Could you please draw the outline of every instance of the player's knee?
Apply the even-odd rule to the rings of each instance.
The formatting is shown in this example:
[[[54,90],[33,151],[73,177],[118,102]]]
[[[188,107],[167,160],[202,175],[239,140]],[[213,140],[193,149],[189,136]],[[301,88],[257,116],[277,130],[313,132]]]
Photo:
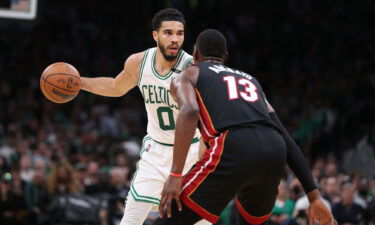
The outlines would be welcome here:
[[[136,201],[132,196],[128,196],[127,199],[125,206],[124,214],[122,219],[120,223],[120,225],[142,225],[147,217],[153,206],[153,204],[139,201]]]

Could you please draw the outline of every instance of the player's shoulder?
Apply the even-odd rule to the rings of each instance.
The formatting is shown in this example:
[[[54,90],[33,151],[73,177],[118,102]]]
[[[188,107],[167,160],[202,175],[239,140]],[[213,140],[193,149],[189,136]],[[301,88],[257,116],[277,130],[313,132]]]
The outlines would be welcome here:
[[[127,59],[126,58],[125,65],[132,66],[136,66],[136,67],[140,66],[142,62],[144,57],[146,54],[148,50],[146,50],[144,51],[131,54]]]
[[[189,75],[188,76],[191,74],[194,74],[199,72],[199,68],[198,64],[192,63],[183,71],[184,76],[185,75]]]
[[[143,61],[148,55],[152,55],[153,54],[152,52],[156,51],[156,47],[152,47],[152,48],[147,49],[143,51],[131,54],[126,60],[125,63],[135,64],[137,65],[141,65]]]
[[[139,72],[143,61],[150,49],[148,49],[144,51],[131,54],[126,60],[124,64],[124,70],[126,73],[131,75],[138,79]]]
[[[181,54],[183,59],[189,59],[187,60],[193,59],[193,56],[188,53],[184,50],[181,50]]]
[[[190,82],[192,82],[194,86],[196,85],[199,74],[199,66],[196,65],[196,64],[192,64],[194,65],[191,65],[183,71],[181,78],[182,79],[190,80]]]
[[[191,65],[193,61],[193,56],[186,52],[187,51],[181,50],[180,59],[179,58],[178,63],[181,65],[177,66],[183,71]]]

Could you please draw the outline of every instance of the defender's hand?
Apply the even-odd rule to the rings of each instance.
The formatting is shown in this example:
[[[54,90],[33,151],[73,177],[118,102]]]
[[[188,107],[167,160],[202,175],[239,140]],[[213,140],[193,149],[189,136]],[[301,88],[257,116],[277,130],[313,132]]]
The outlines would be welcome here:
[[[177,202],[178,210],[181,211],[182,209],[182,205],[180,201],[179,196],[182,186],[182,181],[183,181],[182,177],[179,177],[169,176],[165,183],[161,196],[161,201],[159,207],[160,218],[162,218],[164,213],[165,205],[167,206],[167,214],[168,218],[171,218],[171,213],[172,201],[173,199]]]
[[[319,197],[312,202],[310,204],[308,211],[309,225],[314,225],[316,221],[317,222],[322,225],[336,225],[337,223],[333,217],[332,213],[331,212]]]

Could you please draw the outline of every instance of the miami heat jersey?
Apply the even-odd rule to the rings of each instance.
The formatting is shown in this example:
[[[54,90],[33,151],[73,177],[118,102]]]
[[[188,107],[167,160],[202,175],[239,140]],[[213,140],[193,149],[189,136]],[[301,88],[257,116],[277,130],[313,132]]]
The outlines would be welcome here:
[[[227,67],[219,63],[213,62],[202,62],[198,64],[199,68],[199,76],[195,89],[200,110],[201,132],[205,139],[214,137],[220,132],[229,128],[245,124],[258,123],[271,121],[269,116],[263,91],[257,80],[252,76],[244,72]]]

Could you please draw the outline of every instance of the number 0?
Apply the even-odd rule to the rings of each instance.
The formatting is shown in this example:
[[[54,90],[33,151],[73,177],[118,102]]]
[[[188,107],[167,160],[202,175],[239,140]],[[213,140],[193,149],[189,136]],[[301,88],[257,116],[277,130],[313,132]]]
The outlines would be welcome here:
[[[159,125],[162,130],[174,130],[175,128],[175,123],[172,109],[168,107],[159,107],[157,110],[157,114],[159,122]]]

